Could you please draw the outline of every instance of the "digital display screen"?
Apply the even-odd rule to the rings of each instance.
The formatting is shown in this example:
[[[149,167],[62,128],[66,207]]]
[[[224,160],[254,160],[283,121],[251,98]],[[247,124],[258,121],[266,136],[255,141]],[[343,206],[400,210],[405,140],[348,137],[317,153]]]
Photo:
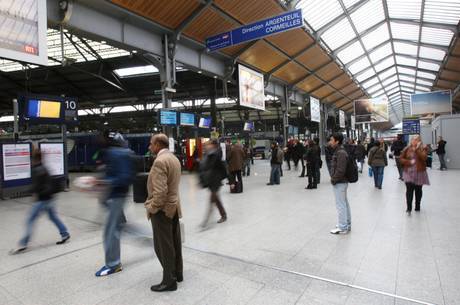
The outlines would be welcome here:
[[[23,123],[32,124],[64,124],[65,108],[64,98],[56,96],[36,95],[28,95],[26,96],[19,96],[18,100],[19,112],[19,121]]]
[[[180,113],[180,125],[185,126],[195,126],[195,114],[191,113]]]
[[[402,125],[403,134],[420,134],[420,120],[416,119],[414,120],[403,120]]]
[[[210,128],[211,126],[211,118],[209,117],[202,117],[201,119],[200,117],[199,126],[201,128]]]
[[[160,111],[160,125],[177,125],[177,114],[175,111],[161,110]]]
[[[265,110],[264,78],[262,74],[255,71],[239,64],[239,72],[238,76],[239,82],[239,97],[240,105],[243,106],[260,110]]]
[[[244,127],[244,131],[253,131],[254,129],[254,123],[252,122],[245,122]]]
[[[61,102],[31,99],[28,104],[28,116],[31,118],[50,118],[57,119],[61,117]]]

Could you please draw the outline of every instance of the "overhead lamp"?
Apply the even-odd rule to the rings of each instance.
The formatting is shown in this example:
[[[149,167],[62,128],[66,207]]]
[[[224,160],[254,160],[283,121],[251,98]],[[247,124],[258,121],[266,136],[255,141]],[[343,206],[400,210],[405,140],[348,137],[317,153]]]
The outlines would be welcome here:
[[[101,43],[104,44],[107,42],[105,40],[101,40]]]
[[[302,110],[302,107],[299,106],[298,109],[299,111]]]
[[[203,72],[200,70],[196,71],[200,74]]]

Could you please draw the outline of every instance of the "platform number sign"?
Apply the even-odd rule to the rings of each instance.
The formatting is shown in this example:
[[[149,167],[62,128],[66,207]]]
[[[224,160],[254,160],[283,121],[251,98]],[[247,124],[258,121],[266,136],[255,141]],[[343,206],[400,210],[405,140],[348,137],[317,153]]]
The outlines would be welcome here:
[[[78,99],[74,97],[65,97],[64,105],[65,107],[65,119],[66,123],[77,123],[78,121]]]

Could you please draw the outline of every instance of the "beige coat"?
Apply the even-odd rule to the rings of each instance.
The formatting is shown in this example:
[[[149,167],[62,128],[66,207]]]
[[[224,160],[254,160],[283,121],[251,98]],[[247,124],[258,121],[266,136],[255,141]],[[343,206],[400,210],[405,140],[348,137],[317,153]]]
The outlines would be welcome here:
[[[148,178],[147,184],[148,196],[144,205],[147,211],[148,218],[153,214],[155,214],[159,211],[163,211],[167,217],[172,218],[174,217],[177,211],[179,218],[182,218],[179,193],[179,186],[181,175],[181,166],[179,160],[170,151],[166,151],[159,154],[152,165]]]
[[[242,170],[244,162],[246,155],[244,151],[242,146],[239,144],[236,144],[232,145],[228,159],[228,168],[230,172],[232,172]]]

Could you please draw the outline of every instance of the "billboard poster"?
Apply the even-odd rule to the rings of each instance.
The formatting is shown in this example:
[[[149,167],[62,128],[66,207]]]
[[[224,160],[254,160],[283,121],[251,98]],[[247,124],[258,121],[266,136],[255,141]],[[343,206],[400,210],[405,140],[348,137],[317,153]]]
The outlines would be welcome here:
[[[311,121],[320,122],[320,104],[319,100],[313,97],[310,97],[310,107]]]
[[[339,110],[339,124],[340,128],[344,128],[346,127],[345,118],[345,112],[343,110]]]
[[[451,94],[450,90],[445,90],[443,91],[438,91],[426,93],[414,94],[410,96],[411,115],[419,115],[435,113],[452,113],[452,105]]]
[[[6,181],[31,178],[31,157],[30,144],[2,144],[3,170],[3,180]]]
[[[356,129],[355,124],[356,126],[355,116],[353,115],[351,115],[351,129],[354,130]]]
[[[0,23],[1,27],[0,36],[0,57],[40,65],[47,65],[48,61],[47,52],[47,14],[46,1],[36,0],[25,0],[21,1],[13,0],[2,0],[0,3]]]
[[[52,176],[62,176],[65,174],[64,167],[64,143],[40,143],[40,150],[42,154],[42,160],[43,164],[47,169],[51,177]]]
[[[264,80],[263,75],[253,70],[239,64],[238,76],[239,74],[239,95],[240,105],[243,106],[260,110],[265,110]]]
[[[389,120],[388,101],[388,97],[378,97],[378,98],[355,100],[354,103],[354,111],[355,119],[356,123],[367,123],[386,122]]]

